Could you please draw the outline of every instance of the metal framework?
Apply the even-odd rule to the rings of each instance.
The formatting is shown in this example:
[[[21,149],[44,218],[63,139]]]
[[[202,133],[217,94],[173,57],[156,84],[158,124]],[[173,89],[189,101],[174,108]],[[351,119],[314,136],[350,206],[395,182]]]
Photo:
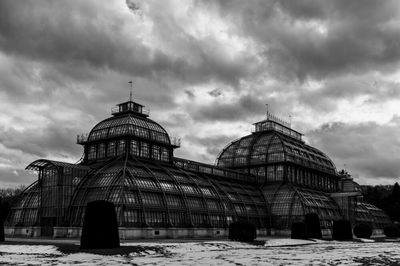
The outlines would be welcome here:
[[[276,182],[287,182],[302,186],[327,192],[333,192],[338,189],[337,184],[338,179],[335,166],[332,162],[325,154],[301,141],[297,140],[279,132],[269,130],[257,132],[242,138],[225,147],[218,157],[217,162],[217,166],[238,170],[245,173],[255,175],[260,185],[263,186]]]
[[[115,204],[120,226],[182,227],[226,227],[230,222],[241,219],[250,220],[259,227],[267,228],[267,220],[266,202],[261,191],[248,184],[238,184],[234,185],[220,176],[206,173],[190,172],[176,166],[134,158],[129,158],[125,167],[121,160],[116,160],[104,167],[89,174],[80,184],[73,196],[70,206],[70,225],[75,226],[81,226],[83,214],[87,203],[94,200],[107,200]]]
[[[359,223],[367,223],[373,228],[383,228],[387,225],[391,223],[390,219],[382,210],[371,204],[370,204],[363,202],[358,202],[356,208],[355,212],[356,214],[356,221]]]
[[[98,123],[89,134],[79,135],[77,142],[84,146],[84,154],[78,164],[73,164],[43,159],[32,162],[25,169],[38,171],[38,180],[25,190],[20,199],[12,209],[7,224],[13,226],[40,226],[44,236],[50,236],[54,226],[81,226],[87,203],[96,200],[106,200],[115,204],[119,225],[124,227],[225,228],[233,221],[246,220],[261,228],[289,229],[292,222],[302,219],[306,213],[314,212],[319,214],[322,228],[330,228],[333,221],[343,217],[341,208],[328,193],[345,191],[337,185],[339,178],[334,164],[324,153],[302,142],[300,133],[285,125],[281,125],[277,119],[268,119],[257,123],[255,132],[233,142],[223,149],[217,160],[216,166],[173,157],[173,150],[178,147],[161,126],[148,118],[148,113],[144,111],[143,106],[130,100],[120,104],[112,112],[113,116]],[[357,222],[368,222],[376,228],[381,228],[388,223],[388,218],[381,210],[372,205],[358,202],[354,211]]]

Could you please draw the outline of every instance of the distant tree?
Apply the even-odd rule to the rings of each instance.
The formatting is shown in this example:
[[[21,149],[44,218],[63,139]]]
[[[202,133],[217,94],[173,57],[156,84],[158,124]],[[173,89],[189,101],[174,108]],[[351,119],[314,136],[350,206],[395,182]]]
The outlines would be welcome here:
[[[384,229],[384,233],[387,237],[392,238],[396,238],[400,236],[400,231],[397,225],[393,224],[392,225],[386,226]]]
[[[369,203],[373,204],[384,211],[390,218],[393,222],[396,221],[400,221],[400,186],[397,182],[392,186],[384,186],[380,185],[376,186],[363,186],[363,190],[364,200]]]
[[[399,186],[398,182],[396,182],[393,187],[391,195],[393,199],[395,199],[399,201],[400,199],[400,184]]]
[[[0,197],[6,202],[13,202],[26,188],[26,186],[22,185],[20,185],[20,186],[12,188],[0,188]]]
[[[400,185],[396,182],[393,187],[392,190],[391,194],[387,197],[382,200],[385,204],[384,208],[383,208],[392,220],[393,221],[400,221]]]
[[[6,219],[10,210],[10,204],[7,202],[3,202],[1,196],[0,198],[0,242],[4,242],[5,240],[4,223],[4,222]]]

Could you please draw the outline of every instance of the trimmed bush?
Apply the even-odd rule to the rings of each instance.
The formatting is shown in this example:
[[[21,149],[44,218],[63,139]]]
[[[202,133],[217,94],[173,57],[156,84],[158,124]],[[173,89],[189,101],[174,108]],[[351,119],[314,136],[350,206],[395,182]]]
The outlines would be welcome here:
[[[83,224],[80,249],[100,249],[117,248],[120,246],[117,218],[114,205],[112,202],[103,201],[102,200],[89,202],[87,205]]]
[[[229,239],[231,240],[245,242],[249,242],[253,241],[256,237],[256,228],[254,224],[244,221],[240,221],[232,223],[229,226]]]
[[[8,202],[2,202],[2,198],[0,196],[0,242],[4,242],[5,240],[4,223],[4,222],[6,219],[10,210],[10,206]]]
[[[384,233],[386,237],[392,238],[396,238],[400,236],[400,231],[398,227],[396,225],[392,224],[393,225],[386,226],[384,229]]]
[[[353,230],[354,234],[357,238],[370,238],[372,234],[372,230],[370,226],[369,225],[365,223],[361,223],[361,224],[356,225]]]
[[[304,222],[293,222],[291,228],[291,238],[294,239],[306,239],[307,237],[306,226]]]
[[[350,240],[353,238],[352,229],[350,221],[346,220],[337,220],[339,221],[334,221],[332,231],[332,238],[335,240]]]
[[[322,233],[319,219],[318,214],[314,213],[309,213],[305,215],[305,222],[306,226],[307,238],[311,238],[320,239],[322,238]]]

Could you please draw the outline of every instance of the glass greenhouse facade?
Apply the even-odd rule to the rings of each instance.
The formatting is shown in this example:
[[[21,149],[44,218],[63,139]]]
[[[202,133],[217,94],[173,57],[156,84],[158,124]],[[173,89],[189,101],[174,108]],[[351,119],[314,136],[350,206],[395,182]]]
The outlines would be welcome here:
[[[226,237],[229,224],[235,221],[243,220],[253,223],[258,229],[259,234],[285,234],[294,222],[301,221],[306,213],[318,213],[323,229],[331,229],[333,221],[346,218],[356,222],[368,222],[374,229],[380,229],[389,222],[388,217],[376,207],[362,202],[360,191],[344,191],[344,182],[353,182],[338,173],[333,163],[325,154],[302,141],[300,133],[291,129],[287,124],[269,114],[266,120],[256,123],[253,133],[229,144],[219,155],[214,166],[174,157],[173,151],[181,145],[179,140],[171,139],[165,129],[150,119],[143,106],[133,101],[118,104],[112,111],[112,116],[98,123],[89,134],[77,135],[77,143],[83,146],[84,153],[80,162],[76,164],[40,159],[31,163],[26,169],[36,171],[39,179],[26,189],[13,207],[7,221],[6,233],[13,235],[68,237],[79,237],[87,203],[96,200],[105,200],[114,203],[120,229],[120,235],[124,238],[183,237]]]

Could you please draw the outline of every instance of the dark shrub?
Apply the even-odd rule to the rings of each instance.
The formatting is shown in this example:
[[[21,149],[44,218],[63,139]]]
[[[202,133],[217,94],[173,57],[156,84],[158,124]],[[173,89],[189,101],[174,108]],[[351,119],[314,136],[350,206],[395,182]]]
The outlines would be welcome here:
[[[116,248],[120,246],[119,240],[119,236],[117,218],[114,205],[113,203],[105,201],[94,201],[87,204],[83,225],[81,240],[81,249],[95,249]]]
[[[356,225],[353,230],[355,236],[359,238],[370,238],[372,234],[372,230],[370,226],[369,225],[365,223],[361,223],[361,224]]]
[[[338,221],[334,221],[332,231],[332,238],[335,240],[350,240],[353,238],[352,229],[350,221],[346,220],[340,220]]]
[[[307,237],[306,226],[304,222],[293,222],[291,228],[291,238],[294,239],[306,239]]]
[[[392,225],[387,226],[384,228],[384,232],[385,236],[389,237],[390,238],[396,238],[400,236],[400,232],[399,228],[395,225],[394,224]]]
[[[4,223],[4,222],[6,219],[10,210],[10,206],[8,202],[2,202],[2,200],[0,197],[0,242],[4,242],[5,240]]]
[[[311,238],[320,239],[322,238],[322,234],[319,219],[318,214],[314,213],[310,213],[305,215],[305,222],[306,226],[307,238]]]
[[[230,224],[229,229],[229,239],[232,240],[245,242],[249,242],[253,241],[256,237],[256,226],[251,223],[244,221],[238,221],[240,222],[235,222]]]

